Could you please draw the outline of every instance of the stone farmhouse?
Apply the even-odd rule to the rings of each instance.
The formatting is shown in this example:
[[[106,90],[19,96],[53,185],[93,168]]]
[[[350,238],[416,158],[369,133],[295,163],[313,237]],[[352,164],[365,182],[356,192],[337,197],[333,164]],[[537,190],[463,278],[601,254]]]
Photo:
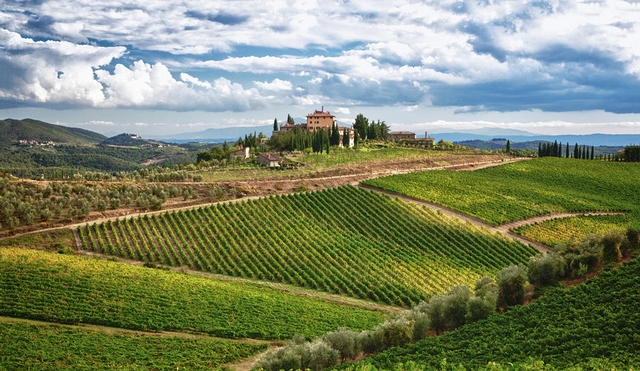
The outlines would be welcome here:
[[[389,140],[393,141],[408,140],[415,140],[416,138],[416,133],[407,131],[393,131],[388,133],[388,136]]]
[[[230,153],[230,159],[232,160],[236,158],[243,159],[249,159],[250,157],[250,148],[248,147],[242,148],[242,146],[241,145],[239,149],[235,151]]]
[[[266,153],[259,153],[256,158],[256,160],[258,163],[268,167],[279,167],[280,165],[280,161],[282,161],[281,157],[274,153],[268,152],[264,152]]]
[[[402,142],[408,145],[418,146],[433,147],[435,139],[430,137],[426,131],[425,134],[425,138],[417,138],[416,133],[405,131],[400,131],[396,132],[391,132],[388,134],[389,140],[396,142]]]

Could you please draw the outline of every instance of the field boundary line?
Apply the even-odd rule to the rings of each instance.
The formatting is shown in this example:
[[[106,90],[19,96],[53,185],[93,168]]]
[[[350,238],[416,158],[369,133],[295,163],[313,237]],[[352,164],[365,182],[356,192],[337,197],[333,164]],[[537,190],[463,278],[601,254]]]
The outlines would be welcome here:
[[[179,273],[221,281],[261,287],[266,287],[293,295],[312,298],[351,307],[382,312],[387,314],[396,313],[406,310],[405,308],[397,307],[373,302],[361,299],[323,292],[277,282],[257,280],[241,277],[230,276],[189,269],[187,266],[173,267],[157,264],[155,268],[146,268],[149,269],[159,269],[176,273]],[[115,261],[126,264],[139,266],[143,267],[146,262],[93,252],[82,249],[79,249],[75,252],[77,256],[84,256],[96,259]]]
[[[199,333],[171,331],[146,331],[136,330],[85,323],[80,323],[74,324],[36,320],[27,318],[13,317],[0,315],[0,323],[15,323],[39,326],[54,326],[66,328],[92,331],[110,334],[132,334],[141,336],[156,337],[170,337],[190,339],[203,339],[228,341],[242,343],[265,344],[270,344],[274,341],[245,338],[236,339],[217,337]]]

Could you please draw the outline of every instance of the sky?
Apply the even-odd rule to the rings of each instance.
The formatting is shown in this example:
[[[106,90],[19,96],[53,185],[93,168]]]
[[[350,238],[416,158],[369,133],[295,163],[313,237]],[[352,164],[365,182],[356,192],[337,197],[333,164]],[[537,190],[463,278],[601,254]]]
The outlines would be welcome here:
[[[299,121],[322,106],[342,123],[352,123],[359,112],[371,120],[385,121],[392,129],[436,132],[486,128],[520,130],[541,134],[640,133],[640,0],[540,1],[395,1],[305,0],[235,1],[1,0],[0,5],[0,118],[29,118],[106,133],[132,132],[149,137],[224,127],[271,125],[275,119],[283,123],[289,113]]]

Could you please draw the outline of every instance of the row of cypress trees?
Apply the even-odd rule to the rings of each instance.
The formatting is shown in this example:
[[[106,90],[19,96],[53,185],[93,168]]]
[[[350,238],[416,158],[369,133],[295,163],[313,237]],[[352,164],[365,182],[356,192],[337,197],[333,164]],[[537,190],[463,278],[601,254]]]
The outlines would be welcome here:
[[[571,152],[569,144],[568,142],[566,145],[563,152],[563,144],[556,141],[553,143],[539,143],[538,148],[538,157],[560,157],[582,159],[595,159],[595,150],[594,146],[589,147],[585,145],[579,146],[577,142]]]

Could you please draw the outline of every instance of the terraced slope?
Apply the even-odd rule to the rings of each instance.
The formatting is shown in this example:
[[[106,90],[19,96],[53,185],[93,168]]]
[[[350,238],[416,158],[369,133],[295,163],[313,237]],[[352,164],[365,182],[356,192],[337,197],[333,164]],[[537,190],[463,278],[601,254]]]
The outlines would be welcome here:
[[[492,275],[509,264],[526,263],[531,255],[537,254],[534,249],[459,220],[376,193],[347,186],[324,191],[275,197],[232,204],[225,204],[189,211],[175,212],[84,227],[78,230],[84,250],[171,266],[187,266],[192,269],[234,276],[286,283],[390,304],[408,306],[458,284],[472,284],[482,275]]]

